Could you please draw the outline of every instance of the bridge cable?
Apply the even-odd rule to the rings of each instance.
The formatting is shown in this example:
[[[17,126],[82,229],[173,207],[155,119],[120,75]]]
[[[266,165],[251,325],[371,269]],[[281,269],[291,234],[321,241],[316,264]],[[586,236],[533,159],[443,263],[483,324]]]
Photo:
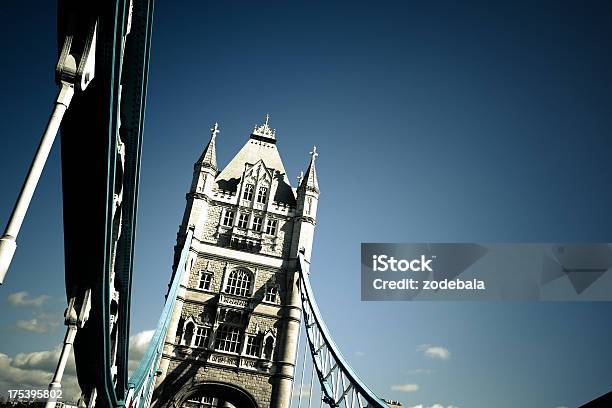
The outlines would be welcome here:
[[[389,404],[372,392],[369,388],[358,376],[345,359],[331,337],[329,330],[323,320],[312,291],[309,279],[309,265],[301,252],[298,256],[298,262],[300,274],[300,281],[302,288],[302,305],[304,316],[307,340],[309,344],[314,366],[321,386],[322,400],[331,407],[337,407],[342,402],[347,406],[347,390],[344,386],[346,380],[353,389],[352,402],[356,399],[360,407],[363,407],[362,400],[371,408],[388,408]]]
[[[298,336],[296,348],[297,349],[299,346],[301,336],[302,326],[303,325],[299,324],[298,331]],[[296,356],[294,360],[294,380],[295,380],[295,367],[296,367],[299,354],[296,350]],[[289,408],[291,408],[293,403],[293,395],[291,395],[289,403]],[[292,392],[295,393],[295,382],[294,383]],[[301,318],[303,318],[303,313],[304,312],[300,311]],[[298,290],[300,290],[300,286],[298,284]],[[301,297],[301,292],[300,295]]]
[[[298,408],[300,408],[301,404],[302,392],[303,388],[304,376],[305,372],[306,360],[308,343],[305,339],[304,343],[303,362],[301,375],[300,386],[298,392]]]
[[[312,390],[314,375],[315,370],[314,365],[314,363],[311,367],[311,376],[309,388],[309,393],[308,408],[311,408],[312,396]]]

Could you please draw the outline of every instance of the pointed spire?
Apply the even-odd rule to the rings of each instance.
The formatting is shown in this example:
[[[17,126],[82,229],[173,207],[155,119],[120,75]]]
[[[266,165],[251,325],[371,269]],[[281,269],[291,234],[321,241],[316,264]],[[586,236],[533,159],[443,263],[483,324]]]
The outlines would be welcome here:
[[[207,146],[204,150],[200,158],[200,159],[195,163],[201,167],[207,167],[212,169],[217,170],[216,153],[215,143],[216,135],[220,132],[218,123],[216,122],[210,130],[211,132],[211,137],[209,142]]]
[[[317,151],[316,146],[313,146],[313,150],[310,152],[311,158],[309,165],[303,178],[301,181],[300,186],[313,191],[319,194],[319,189],[317,177],[316,172],[315,162],[318,155]]]

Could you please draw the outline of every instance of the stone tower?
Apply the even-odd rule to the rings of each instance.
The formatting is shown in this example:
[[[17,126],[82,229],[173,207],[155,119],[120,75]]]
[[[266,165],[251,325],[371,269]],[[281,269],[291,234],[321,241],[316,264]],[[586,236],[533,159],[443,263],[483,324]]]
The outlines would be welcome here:
[[[297,188],[292,188],[277,149],[275,131],[269,125],[269,115],[264,124],[254,128],[247,142],[223,170],[218,170],[215,148],[218,125],[213,126],[210,141],[195,164],[192,182],[183,219],[178,232],[173,273],[181,266],[176,265],[189,227],[195,229],[186,268],[177,298],[165,344],[153,400],[156,407],[199,407],[214,406],[247,408],[254,407],[288,407],[291,395],[301,310],[297,281],[297,256],[299,250],[310,260],[319,194],[315,163],[317,154],[314,148],[305,174],[300,177]]]

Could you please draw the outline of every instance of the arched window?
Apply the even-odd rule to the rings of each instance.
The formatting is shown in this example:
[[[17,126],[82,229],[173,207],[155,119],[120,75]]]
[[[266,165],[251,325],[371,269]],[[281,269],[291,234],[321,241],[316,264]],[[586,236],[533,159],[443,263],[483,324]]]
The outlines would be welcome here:
[[[244,190],[243,195],[243,199],[251,201],[253,197],[254,189],[254,185],[252,184],[246,184]]]
[[[250,273],[245,270],[239,269],[231,272],[228,277],[225,289],[225,292],[229,294],[241,296],[249,296],[250,294],[251,284],[252,278]]]
[[[212,272],[206,271],[202,271],[200,275],[200,279],[198,283],[198,288],[204,290],[210,290],[211,285],[213,277],[213,276]]]
[[[265,187],[260,187],[258,191],[257,198],[257,202],[260,203],[265,204],[267,199],[268,191],[269,190]]]
[[[263,222],[263,218],[261,217],[254,217],[253,219],[253,223],[252,228],[254,231],[261,232]]]
[[[188,322],[185,327],[183,342],[184,345],[191,346],[191,344],[193,336],[195,326],[193,322]]]
[[[270,336],[265,339],[264,354],[264,358],[268,360],[271,360],[274,346],[274,338]]]
[[[274,285],[270,285],[266,287],[264,302],[277,303],[278,293],[278,286]]]
[[[222,351],[237,353],[240,348],[240,341],[241,333],[239,328],[223,325],[217,329],[215,340],[215,349]]]

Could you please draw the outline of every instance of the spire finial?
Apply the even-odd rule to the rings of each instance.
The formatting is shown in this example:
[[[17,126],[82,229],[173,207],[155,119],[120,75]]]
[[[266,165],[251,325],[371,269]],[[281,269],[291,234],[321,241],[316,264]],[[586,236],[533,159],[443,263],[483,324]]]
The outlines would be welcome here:
[[[313,146],[313,148],[311,152],[310,153],[313,163],[316,159],[316,158],[318,155],[316,146]]]
[[[214,139],[215,139],[217,134],[220,133],[219,126],[217,122],[215,122],[214,126],[210,129],[211,131],[211,138]]]
[[[275,130],[269,127],[269,123],[270,115],[266,113],[265,118],[265,123],[261,125],[255,125],[255,126],[252,132],[252,135],[259,136],[263,137],[267,139],[275,139]]]
[[[300,185],[304,176],[304,172],[302,171],[300,171],[300,173],[297,177],[298,182],[298,186]]]

